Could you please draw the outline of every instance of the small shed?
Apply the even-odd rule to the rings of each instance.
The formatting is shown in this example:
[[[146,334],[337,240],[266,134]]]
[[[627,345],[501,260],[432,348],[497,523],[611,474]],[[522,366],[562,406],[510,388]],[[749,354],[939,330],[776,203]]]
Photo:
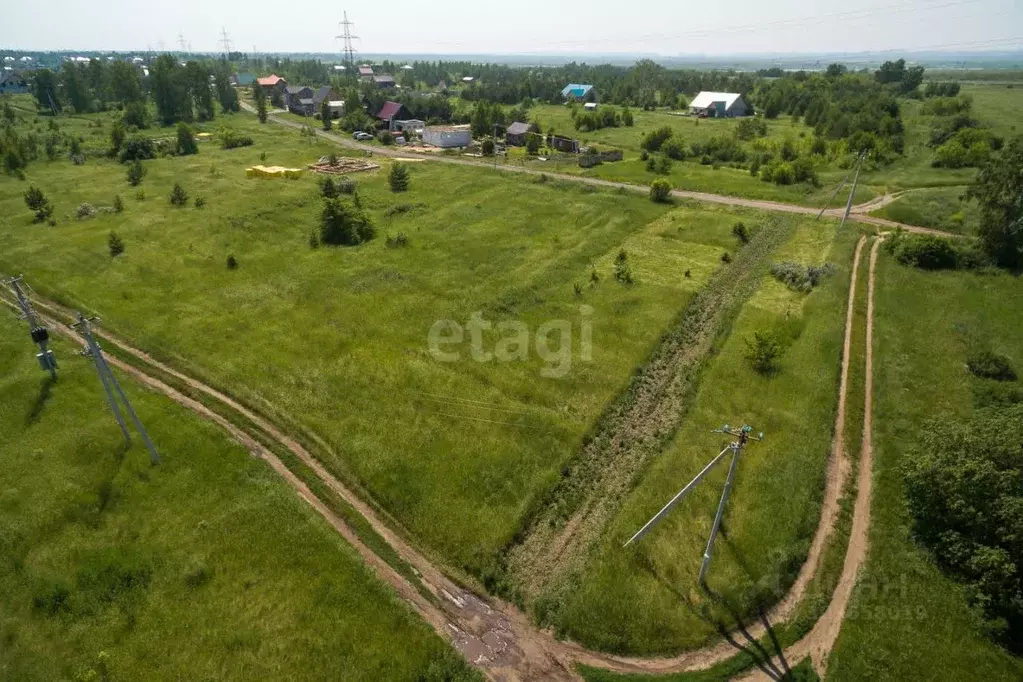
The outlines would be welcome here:
[[[361,79],[368,80],[372,80],[374,76],[373,70],[370,66],[366,65],[361,65],[358,69],[358,74]]]
[[[588,102],[583,104],[583,106],[585,110],[587,110],[592,111],[597,109],[598,104],[595,102]]]
[[[383,75],[374,76],[373,79],[377,87],[381,89],[392,88],[396,86],[396,82],[393,76],[388,74],[381,74]]]
[[[236,85],[246,87],[251,86],[255,81],[255,77],[253,74],[246,72],[240,72],[233,75],[232,82]]]
[[[422,133],[422,140],[426,144],[442,148],[446,148],[465,147],[470,145],[472,141],[471,132],[468,127],[444,126],[431,126],[425,128]]]
[[[521,122],[513,122],[506,130],[506,144],[513,146],[525,146],[529,132],[529,127],[527,123]]]
[[[739,93],[730,93],[702,91],[690,102],[690,112],[695,115],[703,117],[712,117],[716,118],[742,116],[747,115],[749,108],[747,104]]]

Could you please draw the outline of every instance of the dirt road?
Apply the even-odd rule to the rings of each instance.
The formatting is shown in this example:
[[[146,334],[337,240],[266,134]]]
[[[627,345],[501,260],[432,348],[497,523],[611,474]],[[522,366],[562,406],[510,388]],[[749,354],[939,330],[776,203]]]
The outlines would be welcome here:
[[[232,438],[263,459],[293,487],[298,495],[320,513],[364,558],[367,565],[469,661],[495,680],[578,680],[575,666],[580,663],[624,673],[666,673],[705,669],[736,654],[735,648],[725,642],[670,658],[631,658],[589,651],[574,643],[555,639],[550,633],[537,629],[523,612],[499,599],[479,596],[457,584],[395,531],[368,504],[326,470],[304,446],[267,419],[219,391],[160,362],[102,328],[95,331],[107,346],[133,358],[132,365],[111,356],[110,363],[146,385],[221,426]],[[808,636],[786,651],[792,661],[812,655],[815,662],[824,662],[834,643],[860,566],[865,556],[870,500],[870,337],[872,326],[874,265],[877,243],[871,252],[870,289],[868,294],[867,421],[864,427],[864,451],[851,540],[841,582],[824,617]],[[279,444],[297,457],[313,474],[353,508],[415,572],[435,600],[426,599],[408,579],[372,551],[345,521],[336,515],[277,456],[259,443],[262,438]],[[820,554],[832,530],[843,476],[848,467],[837,444],[831,456],[822,517],[808,558],[791,593],[776,606],[769,617],[776,626],[792,610],[818,566]],[[79,340],[78,334],[67,325],[73,312],[55,303],[35,296],[34,301],[41,316],[54,331]],[[835,439],[844,427],[851,321],[856,272],[854,264],[846,331]],[[162,380],[159,375],[172,377],[183,388],[200,393],[244,420],[244,428]],[[763,635],[763,628],[748,629],[755,638]],[[863,242],[857,245],[857,264]]]
[[[344,147],[391,158],[419,159],[492,170],[496,167],[492,163],[436,154],[419,154],[400,147],[384,147],[362,144],[346,136],[314,128],[315,135]],[[820,209],[774,201],[746,199],[738,197],[685,190],[673,190],[672,195],[677,198],[694,200],[702,202],[745,207],[774,212],[816,215]],[[538,176],[543,175],[553,179],[582,183],[599,187],[624,190],[644,194],[649,192],[648,186],[510,165],[496,165],[501,171]],[[848,219],[891,229],[900,228],[910,232],[951,236],[958,236],[937,230],[909,225],[870,216],[866,213],[894,200],[897,195],[885,195],[854,207]],[[295,129],[303,129],[303,124],[269,114],[268,121]],[[827,209],[823,215],[831,217],[841,217],[845,207]],[[246,102],[241,102],[241,107],[252,114],[256,110]]]

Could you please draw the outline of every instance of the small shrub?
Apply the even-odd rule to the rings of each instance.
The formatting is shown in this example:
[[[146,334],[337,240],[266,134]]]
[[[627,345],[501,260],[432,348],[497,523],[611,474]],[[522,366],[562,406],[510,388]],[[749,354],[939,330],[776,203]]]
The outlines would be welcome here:
[[[655,171],[660,174],[665,175],[670,174],[673,164],[672,160],[666,156],[662,156],[657,161],[655,165]]]
[[[195,196],[194,204],[195,208],[200,209],[204,208],[206,204],[206,199],[201,195]]]
[[[185,190],[176,182],[169,197],[171,205],[184,206],[188,200],[188,196]]]
[[[115,195],[113,202],[113,207],[115,211],[119,213],[124,211],[124,204],[123,200],[119,195]]]
[[[111,257],[116,257],[125,251],[125,246],[122,240],[116,232],[111,231],[108,237],[108,248]]]
[[[221,144],[222,149],[231,149],[241,147],[250,146],[254,144],[253,138],[247,135],[241,134],[229,129],[220,130]],[[261,160],[265,161],[265,151],[261,156]]]
[[[622,248],[615,258],[613,272],[615,278],[619,283],[630,285],[634,283],[634,280],[628,260],[627,252]]]
[[[1000,381],[1016,381],[1017,375],[1007,357],[985,350],[972,353],[967,359],[966,364],[970,372],[978,377],[992,379]]]
[[[399,232],[396,237],[387,236],[386,241],[386,245],[390,248],[399,248],[407,246],[409,242],[408,236],[403,232]]]
[[[790,262],[780,262],[772,265],[770,270],[773,277],[777,280],[787,285],[791,290],[809,293],[814,288],[826,277],[832,274],[836,268],[830,263],[824,263],[820,265],[806,266]]]
[[[684,277],[687,279],[691,278],[691,271],[690,269],[686,269],[684,273]]]
[[[53,211],[53,207],[40,190],[32,185],[24,194],[25,204],[34,212],[34,222],[39,223],[46,221],[51,218]]]
[[[97,212],[95,207],[85,201],[76,208],[76,216],[79,220],[93,218]]]
[[[140,188],[136,191],[135,196],[136,200],[139,201],[144,201],[145,199],[145,190]]]
[[[267,155],[265,151],[260,153],[260,157],[261,163],[265,163],[267,160]]]
[[[920,234],[899,234],[888,240],[885,247],[890,251],[899,263],[931,270],[942,269],[954,269],[957,265],[957,253],[950,240],[932,235]]]
[[[385,216],[390,217],[410,212],[414,210],[415,206],[409,203],[402,203],[389,207],[385,212]]]
[[[325,200],[321,215],[321,222],[320,241],[325,244],[332,245],[356,245],[371,240],[375,235],[375,229],[363,211],[353,203],[348,202],[339,198]]]
[[[120,163],[125,163],[131,161],[138,161],[155,158],[155,147],[151,138],[140,136],[133,136],[124,143],[119,156]]]
[[[317,235],[315,231],[311,231],[309,236],[308,243],[311,249],[316,249],[319,247],[319,240]]]
[[[320,192],[322,197],[327,198],[334,198],[339,195],[338,188],[333,179],[329,176],[326,176],[320,179]]]
[[[337,166],[339,162],[339,158],[336,153],[330,153],[328,156],[328,165],[333,166],[331,167]]]
[[[577,297],[581,296],[583,291],[583,285],[576,281],[573,285],[574,292]]]
[[[126,174],[127,180],[131,186],[139,186],[147,173],[147,169],[141,160],[136,159],[129,164]]]
[[[751,338],[745,339],[747,349],[746,358],[756,372],[766,375],[774,372],[777,368],[777,362],[782,353],[782,347],[774,334],[756,331]]]
[[[655,179],[651,184],[650,192],[649,196],[652,201],[659,203],[665,203],[670,200],[672,188],[670,182],[666,179]]]
[[[189,155],[198,153],[198,147],[193,134],[189,126],[183,122],[177,124],[176,137],[176,145],[175,150],[178,155]]]
[[[747,244],[750,240],[750,232],[743,222],[739,221],[734,224],[732,228],[732,233],[738,240],[742,244]]]
[[[481,142],[481,153],[485,156],[492,156],[495,152],[495,144],[493,139],[488,137]]]
[[[186,573],[184,580],[186,586],[190,589],[196,589],[208,583],[213,577],[212,572],[203,562],[192,566]]]
[[[732,256],[727,251],[721,254],[720,261],[725,264],[730,264],[732,261]]]
[[[392,192],[402,192],[407,191],[410,183],[410,179],[409,172],[405,165],[397,162],[395,162],[391,167],[388,178],[389,184]]]
[[[341,176],[336,183],[336,187],[339,194],[350,195],[354,195],[357,189],[357,184],[356,180],[348,176]]]
[[[600,277],[598,273],[594,267],[591,271],[590,280],[592,286],[597,285],[600,281]]]
[[[230,253],[226,260],[226,265],[229,270],[235,270],[238,266],[238,262],[234,255]]]
[[[645,149],[641,151],[640,158],[642,161],[646,162],[649,160],[650,156],[649,152]]]

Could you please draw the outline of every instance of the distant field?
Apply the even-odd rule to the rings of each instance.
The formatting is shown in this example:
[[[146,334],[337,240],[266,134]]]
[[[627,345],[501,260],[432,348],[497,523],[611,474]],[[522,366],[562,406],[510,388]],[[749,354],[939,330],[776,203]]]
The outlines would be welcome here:
[[[119,374],[120,380],[162,454],[163,462],[154,469],[139,441],[127,452],[90,360],[77,356],[78,346],[59,339],[53,346],[62,369],[55,385],[38,369],[25,324],[4,305],[0,310],[0,636],[0,679],[15,680],[221,679],[228,680],[420,680],[432,670],[477,679],[454,652],[369,572],[353,549],[262,462],[225,437],[218,428]]]
[[[926,553],[911,540],[900,464],[912,449],[917,435],[929,419],[954,418],[972,411],[975,380],[964,370],[968,342],[972,339],[1010,357],[1017,367],[1023,362],[1023,334],[1020,329],[1021,305],[1019,278],[1007,274],[985,275],[957,272],[927,272],[900,266],[883,251],[878,264],[875,336],[874,423],[875,475],[869,556],[829,663],[828,679],[840,682],[865,680],[1019,680],[1023,675],[1023,663],[987,640],[972,617],[960,587],[943,576]]]

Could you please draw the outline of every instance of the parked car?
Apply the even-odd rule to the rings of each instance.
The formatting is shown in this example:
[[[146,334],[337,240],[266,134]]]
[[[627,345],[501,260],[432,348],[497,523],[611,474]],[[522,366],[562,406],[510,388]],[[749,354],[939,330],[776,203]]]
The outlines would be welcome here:
[[[353,133],[353,138],[358,141],[369,141],[374,139],[373,135],[362,131],[357,131]]]

